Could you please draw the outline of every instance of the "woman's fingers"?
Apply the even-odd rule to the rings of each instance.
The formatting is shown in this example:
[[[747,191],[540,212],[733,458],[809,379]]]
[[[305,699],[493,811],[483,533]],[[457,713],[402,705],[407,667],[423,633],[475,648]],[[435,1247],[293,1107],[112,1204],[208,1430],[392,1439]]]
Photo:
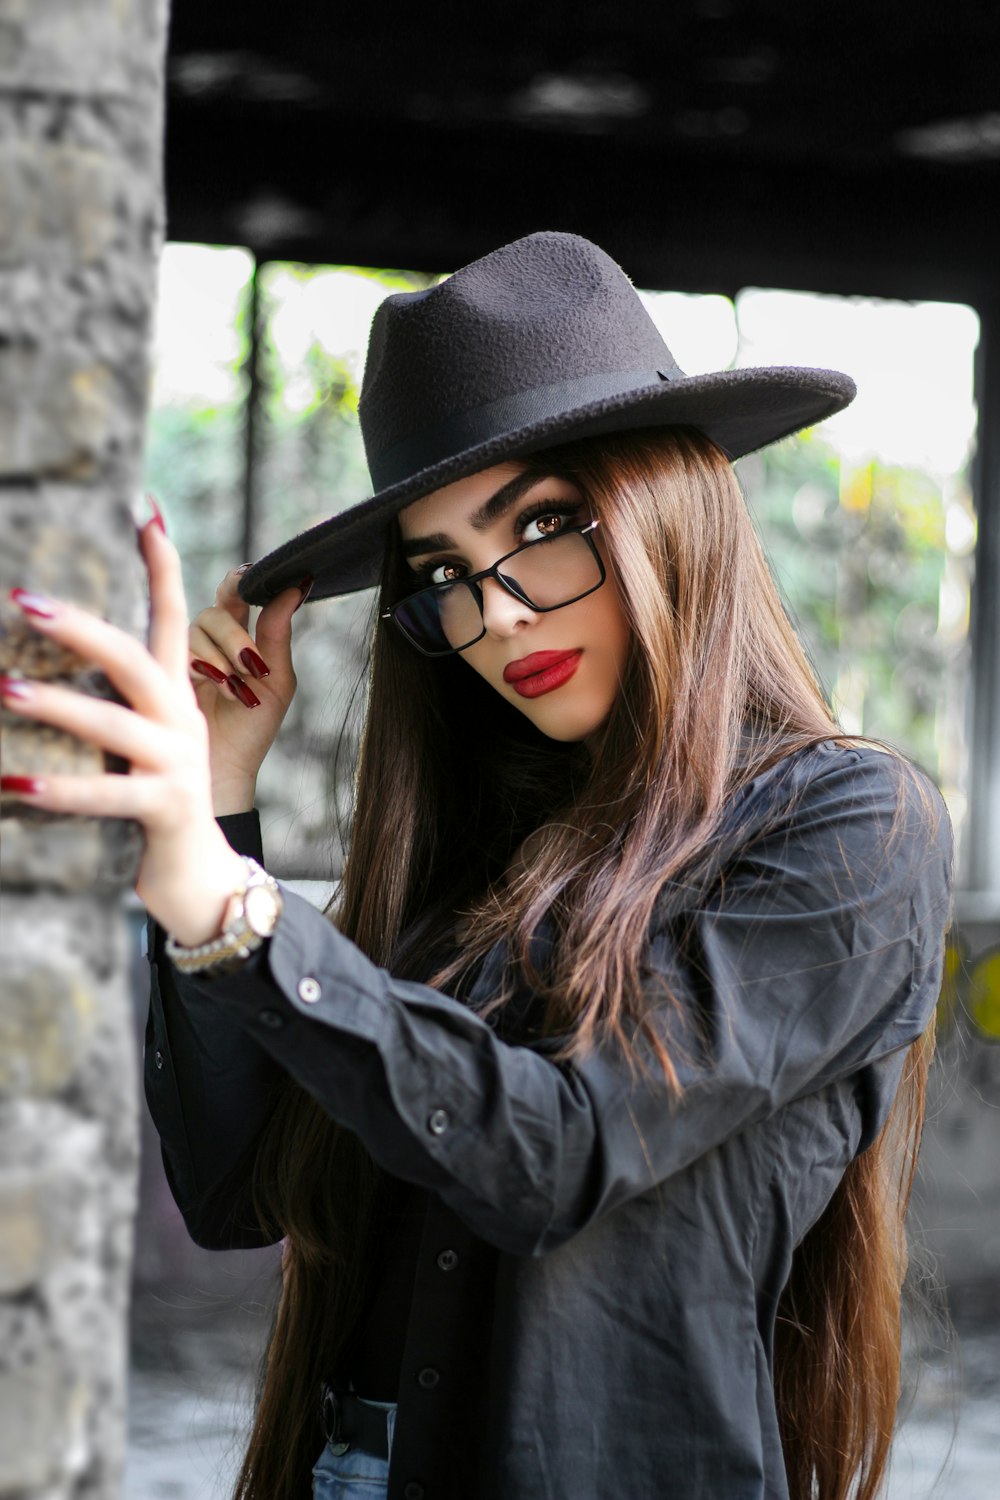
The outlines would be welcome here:
[[[225,676],[235,672],[248,678],[261,681],[271,675],[271,666],[261,655],[252,637],[238,627],[228,614],[216,606],[202,612],[191,625],[188,636],[190,665],[199,664],[195,671],[207,664]],[[202,672],[203,676],[213,677],[212,672]]]
[[[299,585],[284,590],[261,609],[256,626],[256,645],[276,667],[291,667],[291,622],[294,614],[307,596],[312,584],[312,578],[305,578]]]
[[[213,683],[223,697],[237,701],[241,695],[237,690],[244,677],[249,675],[241,664],[237,669],[213,636],[196,622],[190,627],[188,640],[190,680],[196,688],[204,686],[208,682]],[[210,611],[205,611],[199,620]]]
[[[68,602],[48,598],[20,589],[13,589],[10,598],[19,606],[34,629],[66,646],[84,661],[99,666],[129,704],[140,713],[159,723],[175,720],[178,710],[175,682],[161,663],[144,645],[116,626]],[[184,646],[183,677],[187,683],[186,627],[182,636]],[[169,661],[177,658],[176,645],[172,644],[166,654]]]
[[[15,678],[0,678],[0,696],[5,707],[23,716],[58,728],[79,739],[122,757],[133,765],[158,770],[163,764],[166,752],[173,749],[173,737],[164,725],[151,723],[148,719],[126,707],[58,686]]]
[[[259,654],[248,636],[240,630],[224,611],[214,608],[204,612],[198,618],[206,627],[214,623],[214,634],[197,622],[189,629],[190,678],[196,688],[212,682],[223,697],[240,702],[246,708],[259,707],[261,700],[260,687],[271,675],[270,666]],[[287,681],[283,680],[278,693],[289,697]],[[224,645],[219,643],[218,636],[223,638]]]
[[[216,590],[215,605],[224,610],[246,631],[250,616],[250,607],[241,597],[238,592],[239,579],[250,565],[244,564],[227,572]]]
[[[67,775],[22,776],[4,775],[0,780],[0,791],[28,804],[68,816],[132,818],[144,824],[148,830],[170,827],[177,817],[178,800],[175,786],[160,776],[141,773],[124,775],[108,774],[83,776]]]
[[[148,647],[149,653],[173,681],[187,680],[188,670],[187,631],[188,627],[188,613],[184,590],[180,556],[167,536],[157,509],[154,518],[141,529],[140,541],[149,576],[150,618]]]
[[[257,685],[271,679],[267,688],[282,698],[290,697],[295,685],[291,651],[291,619],[307,593],[309,581],[284,591],[262,608],[257,618],[255,637],[248,633],[249,608],[240,600],[236,591],[241,570],[237,569],[226,575],[217,591],[215,604],[199,613],[191,625],[188,638],[189,664],[195,681],[209,679],[228,692],[233,692],[233,685],[223,686],[232,674],[242,678],[255,694],[261,690]]]

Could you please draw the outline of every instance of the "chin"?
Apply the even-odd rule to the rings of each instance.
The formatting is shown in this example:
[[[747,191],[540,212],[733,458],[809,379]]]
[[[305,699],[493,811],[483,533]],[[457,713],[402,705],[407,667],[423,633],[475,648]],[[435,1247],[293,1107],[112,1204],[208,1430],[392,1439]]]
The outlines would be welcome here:
[[[579,742],[589,738],[602,728],[610,712],[610,705],[602,711],[586,713],[570,711],[554,703],[543,705],[542,700],[535,700],[529,707],[519,699],[513,704],[547,738],[564,743]]]

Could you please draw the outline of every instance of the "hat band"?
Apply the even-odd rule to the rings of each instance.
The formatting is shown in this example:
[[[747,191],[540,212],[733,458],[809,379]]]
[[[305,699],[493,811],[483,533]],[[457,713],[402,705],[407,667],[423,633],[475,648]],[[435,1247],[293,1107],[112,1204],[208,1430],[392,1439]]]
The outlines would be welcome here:
[[[512,394],[457,414],[431,429],[401,440],[380,454],[370,455],[368,462],[375,491],[385,490],[441,462],[500,437],[568,413],[589,403],[657,387],[661,382],[683,378],[683,372],[667,363],[664,370],[608,372],[585,376]]]

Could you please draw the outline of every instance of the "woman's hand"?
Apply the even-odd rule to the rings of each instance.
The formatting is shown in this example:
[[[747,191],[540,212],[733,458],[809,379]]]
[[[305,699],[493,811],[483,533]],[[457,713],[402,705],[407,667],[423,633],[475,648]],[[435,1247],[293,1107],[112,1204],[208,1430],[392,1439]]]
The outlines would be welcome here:
[[[101,668],[126,701],[123,705],[88,697],[60,685],[6,678],[0,682],[4,705],[15,712],[57,728],[124,758],[131,766],[127,775],[3,777],[3,791],[52,812],[87,816],[134,818],[145,826],[146,846],[135,889],[151,914],[184,945],[193,946],[217,935],[228,895],[240,884],[244,866],[216,824],[212,798],[210,728],[189,677],[188,624],[179,556],[155,517],[139,533],[150,584],[150,620],[148,648],[120,629],[71,604],[15,590],[11,595],[33,627]],[[252,714],[236,704],[248,722]]]
[[[241,568],[227,574],[217,589],[215,604],[199,613],[189,629],[190,673],[198,704],[208,724],[213,801],[216,816],[252,808],[257,772],[272,744],[294,695],[296,684],[291,655],[291,617],[308,593],[310,578],[278,595],[259,612],[254,639],[248,632],[250,608],[237,593]]]

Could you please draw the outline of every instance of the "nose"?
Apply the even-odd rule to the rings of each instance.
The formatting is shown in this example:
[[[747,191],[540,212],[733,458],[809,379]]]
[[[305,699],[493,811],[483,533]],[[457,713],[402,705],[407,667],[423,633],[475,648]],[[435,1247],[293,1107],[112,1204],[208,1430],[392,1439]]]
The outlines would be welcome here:
[[[505,638],[536,617],[536,612],[509,592],[496,579],[489,577],[481,583],[483,620],[488,635],[494,638]]]

